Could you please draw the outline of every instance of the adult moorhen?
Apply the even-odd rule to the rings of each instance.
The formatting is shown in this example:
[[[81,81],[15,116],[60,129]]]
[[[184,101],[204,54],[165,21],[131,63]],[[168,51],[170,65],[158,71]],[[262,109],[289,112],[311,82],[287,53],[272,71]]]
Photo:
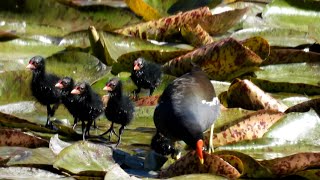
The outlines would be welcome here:
[[[47,106],[47,120],[45,125],[46,127],[50,127],[51,126],[50,117],[54,116],[56,109],[59,107],[60,103],[60,94],[59,90],[55,88],[55,84],[59,81],[60,78],[54,74],[46,73],[45,68],[45,59],[41,56],[34,56],[29,60],[29,64],[25,67],[29,69],[33,72],[33,74],[31,84],[31,88],[32,94],[40,104]],[[51,107],[52,103],[54,105]]]
[[[134,94],[134,98],[138,98],[137,97],[141,90],[141,88],[148,89],[150,89],[149,95],[150,97],[153,93],[156,87],[160,85],[162,73],[159,65],[151,62],[146,61],[144,58],[141,57],[134,61],[134,66],[131,73],[131,78],[134,83],[137,87],[137,89],[133,91]]]
[[[194,67],[191,72],[187,73],[176,79],[168,85],[159,99],[154,114],[154,121],[157,131],[173,141],[179,140],[183,140],[187,145],[196,150],[196,151],[201,163],[203,163],[203,132],[207,130],[212,125],[219,115],[220,109],[220,104],[218,98],[216,97],[214,88],[207,76],[199,67]]]
[[[109,140],[114,132],[116,134],[113,127],[114,123],[120,124],[121,126],[119,129],[119,133],[118,137],[117,146],[120,144],[121,140],[121,136],[123,132],[125,126],[129,124],[133,119],[134,115],[134,105],[128,96],[124,95],[123,93],[122,86],[122,82],[117,78],[113,78],[107,82],[105,87],[102,89],[108,91],[109,95],[109,99],[107,105],[105,109],[105,115],[108,120],[112,122],[112,123],[109,129],[104,133],[100,136],[110,133],[109,136]]]
[[[83,141],[84,139],[85,141],[85,135],[90,136],[90,128],[95,119],[100,116],[103,111],[103,104],[100,96],[95,92],[93,90],[89,84],[84,82],[75,85],[75,86],[71,92],[71,94],[75,94],[75,101],[79,120],[81,120],[82,124]],[[87,124],[85,124],[85,121],[87,121]]]

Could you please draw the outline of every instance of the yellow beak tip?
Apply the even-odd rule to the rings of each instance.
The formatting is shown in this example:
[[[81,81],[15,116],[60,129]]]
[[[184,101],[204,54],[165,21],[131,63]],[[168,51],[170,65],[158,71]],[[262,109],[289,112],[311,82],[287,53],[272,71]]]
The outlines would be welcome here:
[[[203,164],[204,164],[204,159],[200,159],[200,163]]]

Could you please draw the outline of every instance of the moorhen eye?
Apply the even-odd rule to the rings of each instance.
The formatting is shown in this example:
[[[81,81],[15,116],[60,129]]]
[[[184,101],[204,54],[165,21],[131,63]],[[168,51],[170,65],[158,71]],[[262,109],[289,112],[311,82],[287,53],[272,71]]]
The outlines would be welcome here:
[[[35,56],[29,61],[29,65],[26,67],[33,71],[33,74],[31,84],[31,88],[32,94],[40,104],[45,105],[47,108],[47,116],[46,127],[50,127],[50,118],[54,116],[55,112],[58,107],[60,103],[60,95],[59,90],[55,88],[55,84],[59,81],[59,77],[53,74],[47,73],[45,71],[45,60],[43,57],[39,56]],[[30,66],[31,63],[34,66]],[[38,68],[34,68],[35,65]],[[51,107],[52,103],[54,105]]]
[[[126,97],[123,93],[122,86],[122,82],[117,78],[112,78],[107,84],[106,82],[107,86],[111,85],[113,90],[109,92],[109,99],[107,105],[105,109],[105,115],[108,120],[112,122],[110,128],[104,133],[99,136],[102,136],[109,133],[109,140],[110,140],[113,133],[116,134],[113,127],[114,123],[119,124],[120,124],[118,139],[116,146],[120,144],[121,140],[121,136],[123,132],[125,126],[129,124],[132,120],[134,115],[133,116],[134,110],[134,105],[127,95]]]
[[[138,58],[134,63],[134,66],[138,65],[140,67],[136,70],[133,69],[130,76],[132,80],[137,87],[137,89],[133,91],[134,98],[136,99],[142,88],[151,90],[149,91],[149,95],[150,97],[153,93],[156,87],[158,87],[161,81],[162,72],[161,71],[160,65],[150,62],[149,62],[142,58]]]

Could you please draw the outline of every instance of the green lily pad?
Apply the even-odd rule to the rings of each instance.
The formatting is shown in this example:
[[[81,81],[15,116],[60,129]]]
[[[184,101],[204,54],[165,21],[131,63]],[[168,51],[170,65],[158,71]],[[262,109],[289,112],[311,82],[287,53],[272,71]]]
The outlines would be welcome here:
[[[60,152],[55,161],[53,165],[56,168],[67,172],[73,174],[79,175],[98,176],[102,177],[116,165],[112,157],[112,149],[102,144],[95,144],[90,142],[84,141],[80,141],[67,147]]]
[[[186,54],[179,57],[175,58],[164,64],[162,68],[165,73],[176,76],[180,76],[187,72],[189,72],[193,66],[195,64],[201,67],[203,71],[205,71],[210,79],[219,80],[230,80],[243,74],[256,70],[263,60],[256,54],[244,46],[239,42],[232,38],[228,38],[223,40],[198,48]]]
[[[1,42],[6,41],[8,41],[19,38],[19,36],[18,36],[13,33],[0,30],[0,40]]]
[[[275,93],[279,92],[296,93],[308,95],[319,95],[320,93],[320,86],[316,85],[307,84],[303,83],[299,83],[281,82],[277,82],[260,79],[254,78],[250,78],[251,83],[252,82],[260,88],[265,91]]]
[[[189,51],[186,50],[166,45],[159,46],[146,41],[142,40],[138,38],[129,37],[117,34],[104,32],[97,32],[94,27],[89,27],[89,34],[90,40],[94,55],[100,59],[103,63],[109,66],[116,64],[120,68],[116,71],[113,66],[112,72],[129,71],[130,72],[132,68],[129,68],[135,59],[142,56],[153,61],[157,63],[163,63],[174,57],[181,55]]]
[[[5,164],[8,166],[24,166],[33,167],[48,168],[52,168],[52,165],[54,161],[55,157],[51,150],[48,148],[39,148],[33,149],[21,147],[13,147],[4,146],[0,147],[0,157],[10,157],[10,160]]]
[[[49,143],[48,141],[27,133],[20,130],[12,129],[7,129],[1,128],[0,131],[0,146],[12,146],[27,147],[31,148],[42,147],[46,147],[50,144]]]
[[[32,179],[36,178],[43,179],[48,179],[57,180],[62,178],[67,180],[75,179],[71,177],[66,177],[62,175],[52,173],[52,172],[41,169],[34,168],[30,167],[3,167],[1,168],[0,169],[0,178],[3,179]]]

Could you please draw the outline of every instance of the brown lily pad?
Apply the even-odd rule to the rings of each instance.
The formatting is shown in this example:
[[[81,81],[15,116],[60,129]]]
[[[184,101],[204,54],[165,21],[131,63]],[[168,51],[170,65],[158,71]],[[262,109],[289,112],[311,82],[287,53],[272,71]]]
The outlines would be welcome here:
[[[186,174],[203,173],[210,173],[226,177],[230,179],[240,178],[240,174],[237,169],[236,169],[228,163],[216,155],[204,152],[204,164],[201,164],[195,152],[196,151],[192,151],[187,154],[168,167],[168,168],[163,170],[159,173],[160,178],[167,178]]]
[[[213,146],[220,146],[237,142],[245,140],[251,140],[260,138],[268,131],[270,127],[284,116],[284,113],[265,110],[262,110],[255,112],[240,118],[227,125],[220,128],[220,131],[213,136]],[[206,142],[208,142],[209,136],[209,131],[205,135]]]
[[[214,42],[214,39],[210,36],[208,32],[207,32],[198,24],[195,28],[187,24],[181,28],[181,33],[185,40],[186,40],[192,45],[196,47],[201,47],[199,46],[210,44]]]
[[[33,148],[40,147],[48,147],[49,143],[48,141],[32,135],[21,131],[22,130],[12,129],[8,129],[0,128],[0,146],[16,146]]]
[[[314,99],[304,102],[301,103],[288,108],[285,112],[285,113],[298,112],[308,112],[312,107],[315,110],[319,117],[320,115],[320,98],[316,98],[318,99]]]
[[[135,101],[135,105],[138,106],[153,106],[157,105],[159,97],[159,95],[155,95],[157,96],[152,96],[148,97],[150,96],[141,97]]]
[[[282,49],[277,49],[273,48],[270,53],[270,55],[267,60],[262,63],[262,65],[282,64],[292,63],[311,62],[319,62],[320,58],[320,53],[314,52],[307,52],[303,50],[293,49],[286,49],[280,48]]]
[[[268,109],[269,110],[283,112],[287,109],[287,106],[286,106],[278,101],[274,98],[266,93],[257,86],[250,81],[245,79],[246,80],[241,80],[237,79],[232,82],[232,83],[229,88],[228,91],[219,96],[220,101],[228,104],[224,104],[227,108],[239,107],[250,110]]]
[[[179,57],[175,58],[164,64],[162,68],[165,73],[176,76],[180,76],[187,72],[189,72],[193,66],[193,64],[200,66],[207,74],[210,79],[219,80],[230,80],[241,75],[258,69],[258,66],[262,63],[262,59],[259,56],[236,40],[232,38],[228,38],[223,40],[198,48],[186,54]]]
[[[309,168],[320,167],[320,153],[313,153],[309,152],[311,153],[300,153],[289,156],[288,156],[281,158],[276,158],[276,159],[260,161],[261,165],[262,165],[270,170],[274,175],[279,176],[286,176],[291,175],[299,171],[305,170],[305,169]]]
[[[0,30],[0,42],[13,40],[18,38],[20,37],[15,34],[10,32]]]

